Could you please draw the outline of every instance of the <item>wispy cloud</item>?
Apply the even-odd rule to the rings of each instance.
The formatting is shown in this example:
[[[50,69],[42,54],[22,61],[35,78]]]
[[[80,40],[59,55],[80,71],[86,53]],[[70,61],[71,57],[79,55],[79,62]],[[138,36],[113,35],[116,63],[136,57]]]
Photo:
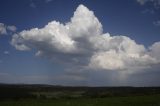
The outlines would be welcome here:
[[[36,8],[37,7],[33,0],[31,0],[29,6],[33,8]]]
[[[30,2],[29,6],[32,8],[37,8],[38,6],[37,2],[36,4],[37,1],[35,0],[30,0]],[[38,1],[43,3],[43,4],[47,4],[53,1],[54,0],[40,0]]]
[[[137,2],[141,5],[143,5],[147,2],[151,0],[149,0],[137,0]]]
[[[153,24],[156,26],[160,26],[160,20],[156,20],[158,21],[154,21]]]
[[[46,3],[52,2],[54,0],[45,0]]]
[[[140,5],[151,4],[155,9],[159,9],[160,7],[160,0],[137,0],[137,1]]]
[[[7,51],[2,52],[7,55],[9,55],[9,53],[11,52]]]
[[[15,32],[17,30],[16,26],[12,25],[5,25],[4,23],[0,23],[0,35],[6,35],[11,32]]]
[[[141,12],[144,14],[147,13],[154,14],[156,12],[152,9],[147,9],[147,8]]]
[[[150,13],[156,15],[157,13],[157,16],[159,16],[160,6],[160,0],[137,0],[138,3],[143,6],[147,5],[148,6],[144,8],[146,9],[141,12],[143,13]],[[159,18],[158,21],[156,20],[157,21],[153,21],[153,23],[155,26],[159,26],[160,22],[159,23]],[[158,18],[160,17],[156,17]]]

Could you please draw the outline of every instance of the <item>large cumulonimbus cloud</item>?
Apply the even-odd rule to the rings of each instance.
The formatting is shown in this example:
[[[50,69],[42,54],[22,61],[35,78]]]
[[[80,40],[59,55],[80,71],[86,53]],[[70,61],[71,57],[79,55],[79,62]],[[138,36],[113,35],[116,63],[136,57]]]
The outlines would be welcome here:
[[[45,27],[41,28],[35,28],[28,30],[24,30],[19,33],[13,35],[11,43],[17,50],[36,50],[36,56],[46,56],[52,58],[54,61],[59,62],[63,65],[68,66],[72,68],[90,69],[95,70],[138,70],[142,69],[151,68],[155,66],[160,64],[160,42],[157,42],[150,46],[151,47],[146,48],[141,44],[137,44],[134,40],[126,36],[113,36],[108,33],[103,33],[102,25],[92,11],[83,5],[79,5],[70,21],[70,22],[64,24],[57,21],[53,21],[48,23]]]

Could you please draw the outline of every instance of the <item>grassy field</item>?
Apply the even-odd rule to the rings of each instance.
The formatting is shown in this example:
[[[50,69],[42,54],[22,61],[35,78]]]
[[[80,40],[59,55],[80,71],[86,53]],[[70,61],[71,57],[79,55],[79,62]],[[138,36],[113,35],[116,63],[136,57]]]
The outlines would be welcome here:
[[[144,96],[137,96],[121,97],[117,97],[99,98],[86,98],[68,99],[53,99],[55,100],[49,99],[44,100],[36,99],[30,99],[14,100],[0,101],[0,106],[160,106],[160,95],[148,95]]]
[[[6,84],[0,84],[0,106],[160,106],[160,87],[77,87],[46,85],[34,85],[36,84],[31,85],[19,84],[18,85],[12,84],[14,85]]]

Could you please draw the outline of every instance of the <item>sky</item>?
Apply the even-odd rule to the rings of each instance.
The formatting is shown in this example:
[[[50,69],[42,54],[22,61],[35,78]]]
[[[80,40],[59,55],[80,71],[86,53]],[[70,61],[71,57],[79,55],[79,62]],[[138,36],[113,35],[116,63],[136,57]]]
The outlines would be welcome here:
[[[160,0],[1,0],[0,3],[0,83],[43,84],[63,85],[74,86],[160,86],[160,10]]]

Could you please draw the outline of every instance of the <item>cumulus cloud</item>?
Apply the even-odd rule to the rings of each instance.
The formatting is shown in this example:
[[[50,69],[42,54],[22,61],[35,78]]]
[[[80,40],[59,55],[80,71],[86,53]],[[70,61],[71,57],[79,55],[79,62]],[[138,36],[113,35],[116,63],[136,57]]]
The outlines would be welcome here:
[[[136,43],[134,40],[126,36],[118,35],[114,36],[107,33],[103,33],[102,25],[92,11],[83,5],[79,5],[74,14],[72,18],[71,16],[70,22],[65,23],[61,23],[57,21],[53,21],[48,23],[47,25],[42,28],[33,28],[29,30],[24,30],[16,34],[14,34],[11,43],[17,50],[21,50],[23,51],[28,50],[32,50],[36,51],[35,56],[42,56],[49,57],[55,61],[60,63],[68,67],[68,68],[88,70],[118,70],[122,71],[127,70],[140,70],[148,68],[151,68],[156,65],[160,63],[160,57],[159,53],[160,43],[158,42],[155,43],[148,48],[145,48],[144,45]]]
[[[154,43],[150,48],[149,46],[150,51],[150,55],[155,58],[159,60],[160,60],[160,42],[158,42]]]
[[[91,58],[90,66],[93,67],[97,68],[101,68],[111,70],[126,70],[138,68],[146,68],[153,64],[157,64],[160,61],[148,54],[148,50],[142,45],[138,44],[133,40],[128,37],[124,36],[110,36],[109,34],[105,34],[100,37],[103,37],[101,40],[96,38],[94,41],[95,46],[98,50],[98,51],[94,53],[94,54]],[[96,39],[97,39],[97,41],[96,43]]]
[[[12,25],[8,25],[8,26],[3,23],[0,23],[0,35],[5,35],[9,33],[7,32],[15,32],[17,30],[16,26]]]

